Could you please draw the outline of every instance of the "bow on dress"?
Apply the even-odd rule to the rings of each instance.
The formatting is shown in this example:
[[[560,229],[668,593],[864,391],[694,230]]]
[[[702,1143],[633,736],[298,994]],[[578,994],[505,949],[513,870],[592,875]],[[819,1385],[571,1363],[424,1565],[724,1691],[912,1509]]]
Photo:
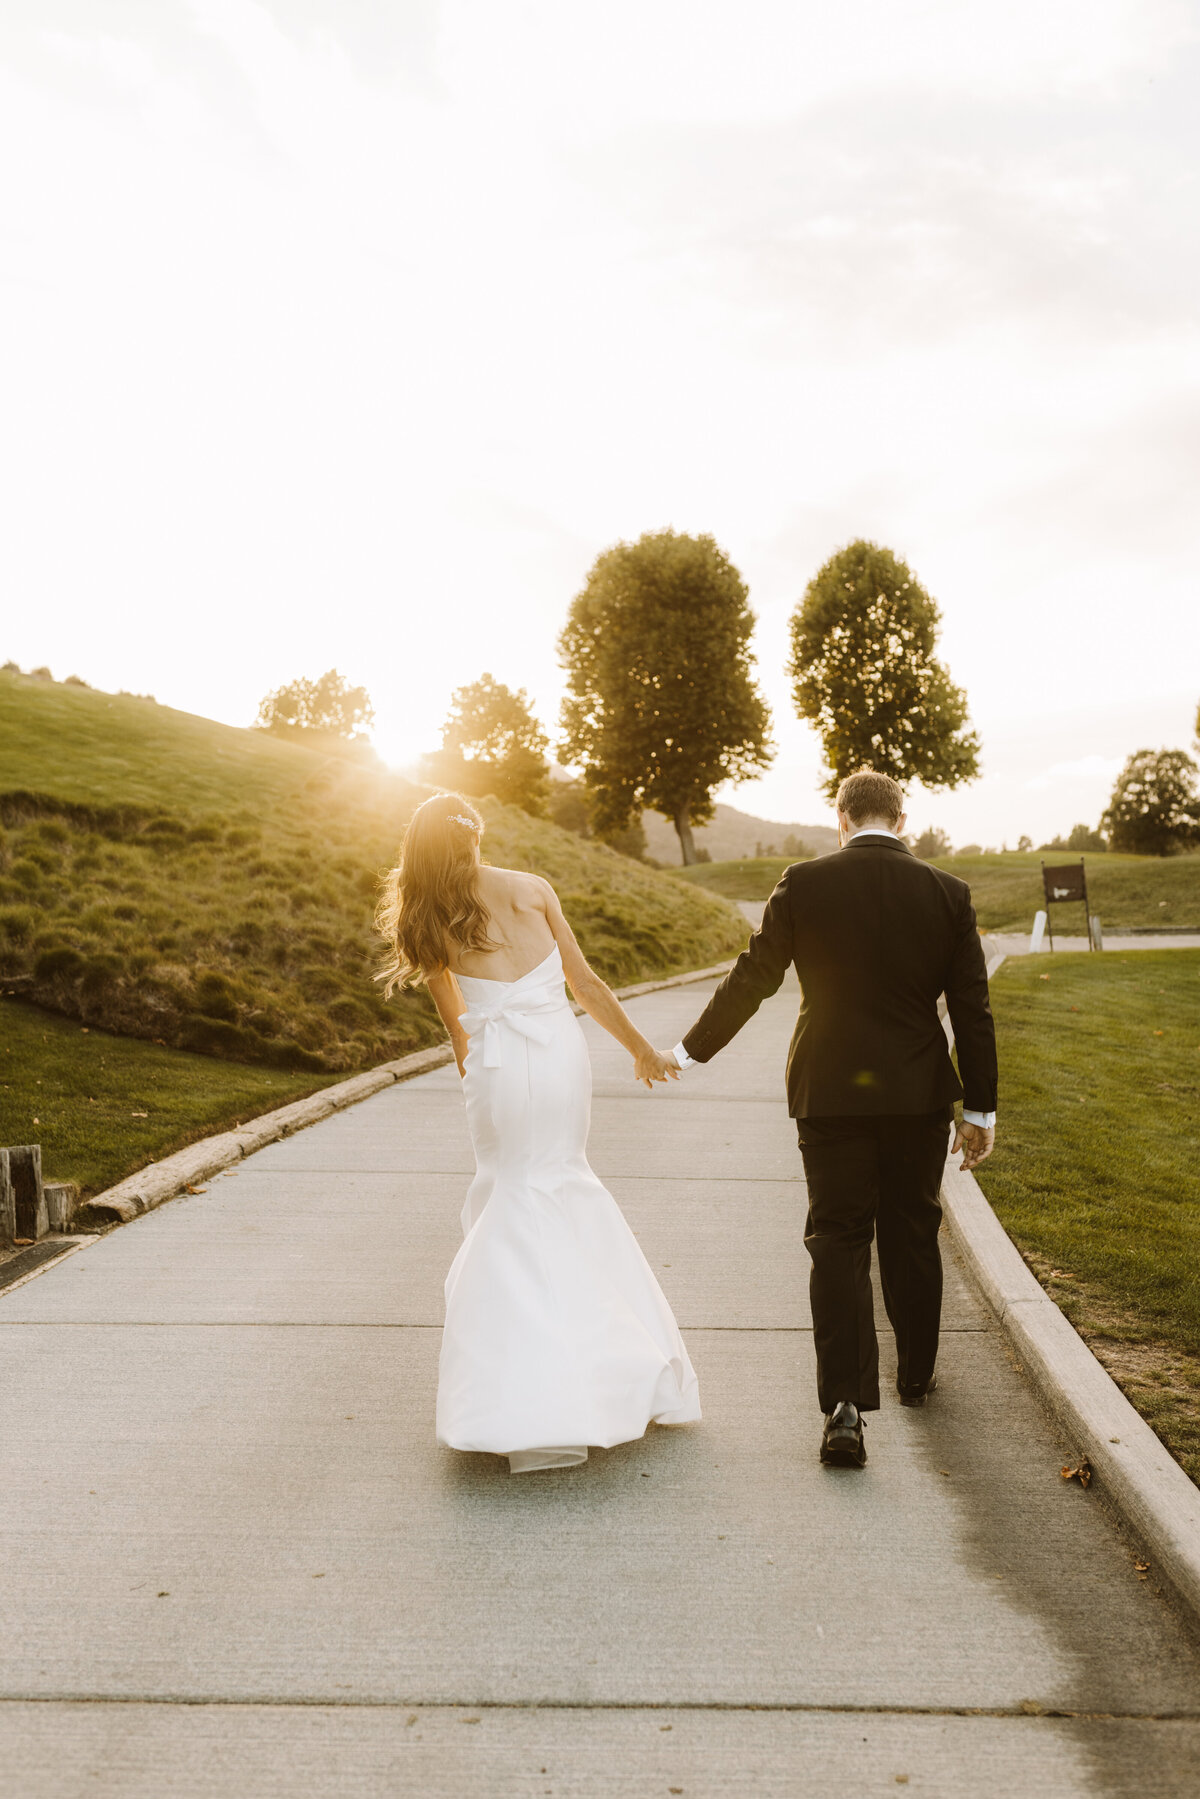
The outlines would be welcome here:
[[[502,1063],[500,1026],[504,1024],[528,1039],[545,1046],[551,1042],[553,1033],[536,1015],[552,1013],[564,1009],[566,1002],[559,985],[558,990],[546,987],[522,993],[513,991],[489,1005],[474,1004],[458,1019],[469,1037],[483,1031],[483,1065],[487,1068],[498,1068]]]

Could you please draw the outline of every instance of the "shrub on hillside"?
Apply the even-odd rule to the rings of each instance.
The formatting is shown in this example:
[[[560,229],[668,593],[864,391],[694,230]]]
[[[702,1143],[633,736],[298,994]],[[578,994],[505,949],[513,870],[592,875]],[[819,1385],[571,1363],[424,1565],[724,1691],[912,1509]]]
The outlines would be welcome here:
[[[948,857],[953,853],[951,841],[943,830],[930,826],[915,839],[912,846],[914,854],[922,859],[930,860],[941,857]]]
[[[1108,847],[1107,841],[1102,833],[1083,824],[1076,824],[1065,838],[1058,836],[1039,846],[1040,851],[1075,851],[1083,853],[1104,853]],[[1021,841],[1028,844],[1027,838]]]

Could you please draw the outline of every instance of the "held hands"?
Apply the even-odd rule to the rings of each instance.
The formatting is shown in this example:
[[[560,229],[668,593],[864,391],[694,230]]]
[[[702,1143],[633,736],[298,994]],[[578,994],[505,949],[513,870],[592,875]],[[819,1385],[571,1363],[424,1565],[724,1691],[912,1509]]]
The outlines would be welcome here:
[[[960,1167],[961,1171],[971,1171],[991,1154],[994,1144],[995,1130],[983,1127],[964,1120],[957,1126],[951,1151],[954,1155],[961,1148],[965,1155]]]
[[[679,1068],[672,1054],[660,1052],[648,1044],[634,1055],[634,1078],[650,1089],[654,1083],[679,1078]]]

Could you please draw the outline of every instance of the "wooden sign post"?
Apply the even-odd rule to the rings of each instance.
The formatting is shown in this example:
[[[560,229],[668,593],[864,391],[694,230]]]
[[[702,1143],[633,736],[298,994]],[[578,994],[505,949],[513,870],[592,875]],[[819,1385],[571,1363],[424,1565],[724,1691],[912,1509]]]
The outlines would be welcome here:
[[[0,1148],[0,1243],[11,1240],[16,1234],[15,1199],[10,1170],[9,1152],[7,1148]]]
[[[15,1200],[15,1237],[36,1241],[46,1235],[49,1225],[42,1175],[40,1145],[12,1146],[8,1151],[10,1170]]]
[[[1083,903],[1089,950],[1098,947],[1093,918],[1089,908],[1084,860],[1081,856],[1080,863],[1049,867],[1042,863],[1042,873],[1050,950],[1053,951],[1052,906],[1059,903]]]

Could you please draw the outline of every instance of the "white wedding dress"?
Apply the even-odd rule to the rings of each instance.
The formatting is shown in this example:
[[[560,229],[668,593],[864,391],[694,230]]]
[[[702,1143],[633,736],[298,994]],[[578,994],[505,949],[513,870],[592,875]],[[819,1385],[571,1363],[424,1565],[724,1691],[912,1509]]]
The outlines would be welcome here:
[[[583,1033],[567,999],[558,947],[515,983],[458,976],[468,1010],[461,1021],[471,1039],[463,1085],[477,1168],[462,1216],[465,1238],[447,1276],[437,1404],[437,1440],[447,1448],[508,1455],[513,1474],[585,1462],[589,1445],[607,1446],[642,1437],[649,1423],[683,1424],[700,1418],[697,1381],[670,1308],[614,1199],[594,1174],[586,1158],[592,1072]]]

